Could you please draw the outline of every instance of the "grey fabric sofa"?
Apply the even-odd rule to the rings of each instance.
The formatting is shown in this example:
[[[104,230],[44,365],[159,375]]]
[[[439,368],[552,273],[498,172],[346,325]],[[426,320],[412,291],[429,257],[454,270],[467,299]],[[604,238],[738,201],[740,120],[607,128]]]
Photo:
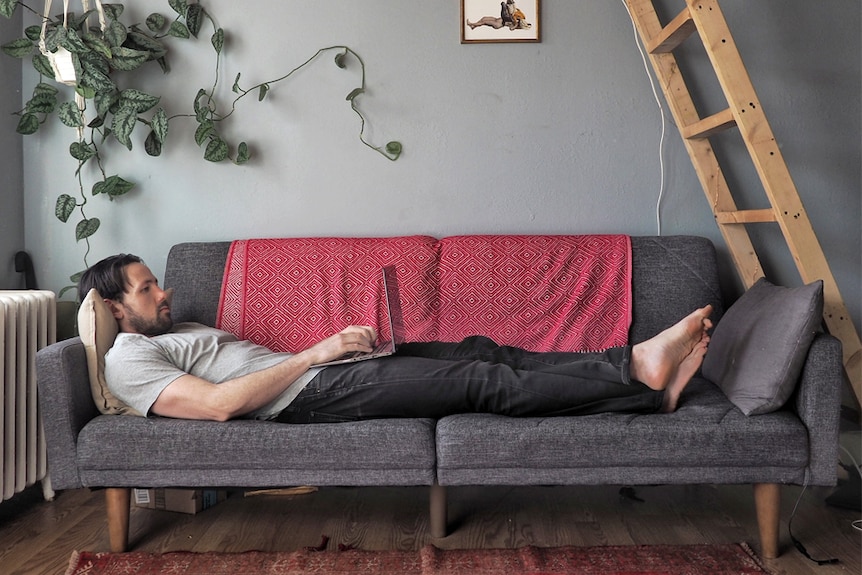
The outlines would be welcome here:
[[[711,382],[698,377],[687,388],[675,413],[666,415],[605,414],[596,416],[516,419],[484,414],[463,414],[437,420],[400,419],[331,424],[293,425],[237,420],[224,423],[103,415],[96,410],[90,392],[84,347],[77,337],[44,348],[37,356],[39,396],[45,427],[51,480],[56,489],[105,488],[112,551],[128,548],[130,492],[133,487],[278,487],[300,485],[333,486],[429,486],[431,532],[436,538],[446,535],[446,489],[463,485],[557,485],[752,484],[760,529],[762,556],[778,555],[780,485],[785,484],[834,485],[836,478],[840,398],[843,376],[840,341],[821,333],[811,346],[795,394],[783,409],[769,414],[746,417]],[[629,333],[632,344],[650,337],[696,308],[712,302],[716,321],[724,310],[714,246],[703,237],[632,237],[633,322]],[[229,242],[177,244],[169,254],[163,284],[174,289],[173,319],[214,325]]]

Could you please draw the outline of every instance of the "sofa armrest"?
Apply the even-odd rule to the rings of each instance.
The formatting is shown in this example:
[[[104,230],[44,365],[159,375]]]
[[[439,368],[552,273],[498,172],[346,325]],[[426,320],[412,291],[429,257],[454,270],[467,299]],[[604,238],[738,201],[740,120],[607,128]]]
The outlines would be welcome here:
[[[86,357],[83,343],[76,337],[53,344],[42,349],[37,353],[36,364],[39,405],[41,412],[47,445],[48,469],[54,489],[65,489],[81,487],[77,464],[77,440],[79,432],[88,422],[99,414],[91,395]]]
[[[840,340],[831,335],[817,334],[811,346],[802,373],[795,397],[795,408],[800,418],[808,429],[810,458],[809,465],[809,483],[813,485],[831,486],[836,484],[837,476],[839,432],[842,390],[846,378],[842,357],[842,346]]]

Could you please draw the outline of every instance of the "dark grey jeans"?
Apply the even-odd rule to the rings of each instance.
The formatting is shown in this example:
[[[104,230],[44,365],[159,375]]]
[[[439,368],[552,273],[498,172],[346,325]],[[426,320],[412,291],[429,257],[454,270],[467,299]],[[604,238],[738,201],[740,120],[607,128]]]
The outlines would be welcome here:
[[[512,416],[546,416],[583,415],[607,412],[656,412],[661,406],[663,394],[629,378],[630,346],[613,348],[601,353],[528,352],[518,348],[499,346],[488,338],[475,336],[458,343],[405,343],[394,356],[349,364],[328,367],[314,378],[289,406],[278,415],[277,421],[288,423],[312,423],[341,422],[380,418],[438,418],[458,413],[490,413]]]

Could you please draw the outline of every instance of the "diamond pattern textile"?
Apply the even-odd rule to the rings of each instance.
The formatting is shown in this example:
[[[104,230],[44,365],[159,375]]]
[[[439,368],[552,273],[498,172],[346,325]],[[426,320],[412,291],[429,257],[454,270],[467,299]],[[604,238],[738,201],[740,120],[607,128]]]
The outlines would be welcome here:
[[[469,335],[485,335],[501,343],[539,351],[600,349],[626,343],[631,317],[631,238],[621,235],[547,236],[456,236],[439,240],[425,236],[382,238],[312,238],[240,240],[233,242],[227,260],[216,326],[277,351],[299,351],[352,324],[370,324],[387,337],[380,268],[387,265],[397,266],[407,341],[457,341]]]
[[[512,345],[535,351],[576,351],[596,350],[626,343],[631,319],[631,244],[628,235],[536,236],[498,235],[494,236],[458,236],[443,239],[440,260],[440,290],[439,332],[446,340],[457,341],[474,334],[485,335],[504,345]]]
[[[437,264],[436,239],[424,236],[391,238],[313,238],[241,240],[233,242],[228,255],[216,327],[274,350],[295,352],[304,349],[350,325],[373,325],[384,339],[390,337],[388,327],[380,328],[386,323],[381,267],[388,265],[397,266],[407,340],[435,338],[433,310],[437,307],[434,273]]]

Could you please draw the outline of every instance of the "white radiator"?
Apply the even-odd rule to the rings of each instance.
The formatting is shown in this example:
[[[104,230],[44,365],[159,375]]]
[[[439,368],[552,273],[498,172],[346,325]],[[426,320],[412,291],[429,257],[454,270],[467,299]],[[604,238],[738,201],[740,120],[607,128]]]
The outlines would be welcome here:
[[[42,482],[43,494],[47,500],[54,498],[48,474],[45,441],[38,407],[35,368],[35,355],[38,350],[56,341],[56,301],[54,292],[38,290],[6,291],[0,289],[0,368],[2,403],[0,407],[0,461],[2,468],[0,479],[0,492],[3,502],[38,481]]]

